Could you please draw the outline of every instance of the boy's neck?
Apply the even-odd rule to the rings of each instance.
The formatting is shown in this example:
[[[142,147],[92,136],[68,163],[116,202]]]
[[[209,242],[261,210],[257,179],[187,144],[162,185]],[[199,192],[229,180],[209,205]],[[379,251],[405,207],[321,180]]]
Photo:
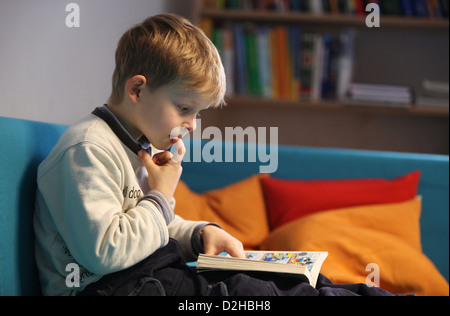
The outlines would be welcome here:
[[[142,135],[132,123],[132,118],[128,116],[133,112],[128,110],[130,106],[124,102],[120,102],[122,103],[108,103],[107,107],[114,115],[131,136],[135,139],[139,139]]]

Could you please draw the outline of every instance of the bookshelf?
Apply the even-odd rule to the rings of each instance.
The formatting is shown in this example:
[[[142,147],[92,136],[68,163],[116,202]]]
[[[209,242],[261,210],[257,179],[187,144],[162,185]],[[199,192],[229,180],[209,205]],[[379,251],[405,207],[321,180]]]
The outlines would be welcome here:
[[[311,23],[332,26],[341,25],[359,27],[365,27],[365,17],[361,16],[356,16],[326,13],[318,15],[295,12],[282,12],[223,10],[207,8],[201,12],[201,17],[208,18],[219,21],[221,20],[234,21],[260,22],[291,23]],[[430,29],[441,30],[449,27],[449,20],[439,19],[429,19],[406,17],[388,17],[383,17],[383,27],[396,28],[405,28]]]
[[[308,102],[302,103],[297,101],[287,100],[274,100],[263,98],[233,96],[227,97],[227,102],[237,108],[246,107],[255,109],[260,108],[273,108],[275,106],[279,109],[290,109],[294,110],[299,108],[307,110],[326,111],[341,111],[352,113],[361,113],[384,114],[391,115],[414,116],[422,116],[448,118],[449,116],[449,112],[448,108],[437,106],[409,106],[405,107],[375,106],[357,105],[359,104],[350,105],[344,104],[337,101],[330,101]]]
[[[394,107],[386,105],[370,106],[363,101],[353,102],[351,106],[337,98],[331,99],[309,101],[285,98],[242,95],[235,93],[227,95],[228,106],[216,113],[208,113],[201,118],[204,123],[222,128],[229,126],[279,126],[279,144],[348,148],[444,154],[449,154],[449,110],[448,106],[439,106],[408,104],[401,107]],[[382,16],[380,28],[368,28],[365,23],[366,15],[325,12],[318,14],[288,10],[279,11],[218,8],[215,1],[196,0],[194,15],[212,39],[211,27],[221,27],[225,25],[246,24],[271,27],[284,26],[288,27],[298,25],[308,32],[338,34],[344,28],[354,28],[358,35],[354,60],[355,70],[354,81],[410,86],[415,93],[421,90],[422,80],[431,78],[448,82],[448,37],[449,23],[448,18],[427,17]]]

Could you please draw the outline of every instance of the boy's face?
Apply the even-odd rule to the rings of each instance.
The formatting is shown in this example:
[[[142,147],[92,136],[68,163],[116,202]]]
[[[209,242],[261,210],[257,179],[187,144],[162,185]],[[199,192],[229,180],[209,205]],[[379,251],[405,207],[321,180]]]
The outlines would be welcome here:
[[[133,114],[135,127],[141,134],[145,135],[153,146],[160,150],[166,150],[172,146],[175,141],[171,139],[170,134],[174,128],[184,127],[191,132],[195,130],[196,126],[195,121],[200,111],[208,108],[209,105],[200,95],[193,91],[189,91],[181,85],[177,84],[164,86],[152,92],[149,88],[142,88],[139,96],[140,100],[135,106],[135,110]]]

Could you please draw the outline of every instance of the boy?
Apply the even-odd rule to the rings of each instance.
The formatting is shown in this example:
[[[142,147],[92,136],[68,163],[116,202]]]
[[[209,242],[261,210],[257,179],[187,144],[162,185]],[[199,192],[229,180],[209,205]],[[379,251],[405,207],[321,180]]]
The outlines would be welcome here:
[[[116,67],[113,77],[113,89],[108,105],[97,109],[89,116],[73,126],[64,134],[49,156],[39,167],[37,199],[34,224],[36,237],[36,256],[44,295],[76,295],[103,276],[132,267],[169,243],[169,237],[179,241],[186,259],[195,259],[204,244],[205,253],[216,254],[226,251],[237,257],[243,257],[242,244],[215,225],[186,221],[174,215],[173,195],[182,171],[180,159],[174,161],[166,150],[177,142],[178,155],[183,155],[183,141],[169,137],[173,128],[182,127],[190,131],[194,130],[196,116],[201,110],[222,105],[225,89],[225,76],[218,52],[204,34],[185,19],[169,14],[150,18],[126,32],[120,40],[116,53]],[[80,279],[76,287],[68,287],[66,281],[74,262],[79,269]]]
[[[67,130],[48,157],[39,167],[34,225],[36,238],[36,259],[44,295],[292,295],[329,295],[388,294],[383,291],[360,285],[336,286],[320,274],[317,289],[289,278],[273,277],[262,274],[220,273],[199,274],[185,264],[186,260],[195,259],[199,252],[218,254],[224,251],[235,257],[244,257],[242,244],[213,223],[186,221],[175,215],[173,195],[182,171],[181,164],[184,148],[182,141],[171,136],[184,128],[188,132],[195,129],[195,118],[201,110],[222,105],[225,91],[225,75],[217,50],[202,32],[185,19],[168,14],[151,17],[127,31],[119,42],[116,54],[116,68],[113,75],[113,89],[108,105],[95,109],[93,113]],[[166,150],[175,144],[177,148],[176,159]]]

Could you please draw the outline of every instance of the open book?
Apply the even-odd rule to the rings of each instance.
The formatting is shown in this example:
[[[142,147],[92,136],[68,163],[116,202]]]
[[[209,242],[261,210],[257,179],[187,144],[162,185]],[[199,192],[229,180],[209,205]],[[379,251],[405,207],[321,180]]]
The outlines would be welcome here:
[[[277,252],[255,251],[245,252],[246,258],[242,259],[234,258],[228,255],[224,256],[219,256],[200,254],[198,258],[197,268],[199,272],[214,270],[254,271],[265,272],[270,272],[287,274],[291,274],[304,279],[315,288],[321,267],[328,254],[327,252]]]

